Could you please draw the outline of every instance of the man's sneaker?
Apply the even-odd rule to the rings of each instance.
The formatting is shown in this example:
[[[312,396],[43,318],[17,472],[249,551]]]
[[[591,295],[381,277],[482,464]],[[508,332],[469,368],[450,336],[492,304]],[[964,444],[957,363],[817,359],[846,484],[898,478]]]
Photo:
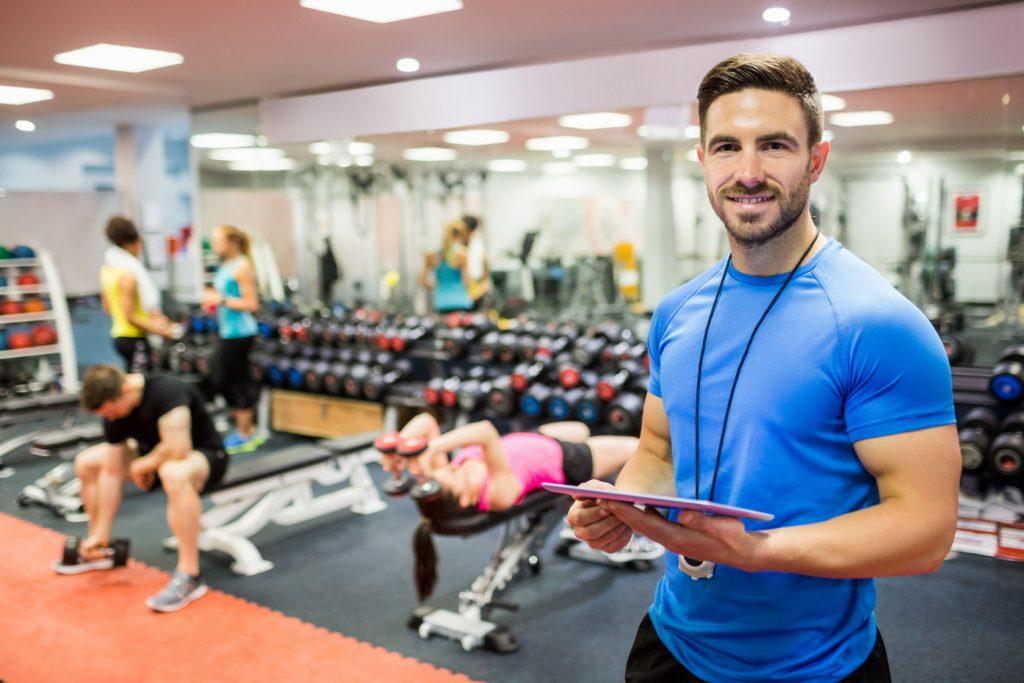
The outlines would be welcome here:
[[[176,571],[166,586],[157,594],[147,599],[146,604],[153,610],[163,612],[171,612],[179,610],[194,601],[206,594],[208,588],[200,579],[180,571]]]
[[[224,441],[225,451],[228,455],[253,452],[267,440],[266,435],[261,433],[254,433],[248,438],[243,437],[236,432],[232,432]]]
[[[624,562],[636,560],[651,560],[656,559],[664,555],[664,548],[659,544],[639,534],[635,533],[626,546],[619,551],[615,553],[606,554],[611,561],[616,562]]]
[[[111,558],[104,558],[88,561],[83,560],[79,557],[77,562],[73,564],[65,564],[59,560],[53,562],[51,566],[55,572],[64,575],[73,575],[98,570],[108,570],[114,568],[114,560]]]

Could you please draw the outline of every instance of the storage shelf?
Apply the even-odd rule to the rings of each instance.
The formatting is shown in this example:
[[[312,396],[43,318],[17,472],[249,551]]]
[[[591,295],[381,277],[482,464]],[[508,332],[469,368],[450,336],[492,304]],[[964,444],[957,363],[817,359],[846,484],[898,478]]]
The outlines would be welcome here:
[[[32,258],[30,259],[0,259],[0,268],[19,268],[38,267],[42,264],[38,258]]]
[[[60,353],[60,347],[57,343],[53,345],[31,347],[23,349],[15,349],[0,351],[0,361],[29,357],[58,354]]]
[[[33,322],[40,322],[44,321],[55,320],[55,313],[51,310],[40,313],[29,313],[10,315],[0,315],[0,324],[17,324]]]
[[[24,286],[19,286],[15,285],[6,287],[0,287],[0,295],[5,295],[7,296],[21,294],[41,294],[49,292],[49,287],[46,285],[40,284],[42,285]]]

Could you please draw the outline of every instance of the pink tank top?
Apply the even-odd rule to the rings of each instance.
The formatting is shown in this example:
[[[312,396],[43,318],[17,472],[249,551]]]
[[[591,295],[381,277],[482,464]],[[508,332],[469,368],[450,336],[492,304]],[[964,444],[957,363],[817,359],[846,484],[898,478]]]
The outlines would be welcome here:
[[[517,432],[501,437],[500,441],[513,473],[523,486],[522,491],[517,499],[516,504],[520,503],[527,494],[541,487],[542,482],[564,483],[563,456],[559,442],[552,438],[540,434],[525,432]],[[482,446],[472,445],[464,447],[452,461],[452,466],[457,467],[467,460],[472,459],[482,460],[484,455]],[[488,473],[481,488],[478,506],[481,511],[489,511],[487,496],[490,478]]]

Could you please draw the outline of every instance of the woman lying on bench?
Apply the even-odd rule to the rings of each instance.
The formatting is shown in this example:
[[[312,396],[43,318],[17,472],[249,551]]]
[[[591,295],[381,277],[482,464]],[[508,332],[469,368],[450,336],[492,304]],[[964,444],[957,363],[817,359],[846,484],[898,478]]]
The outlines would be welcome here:
[[[422,454],[412,458],[382,452],[382,466],[396,478],[401,477],[404,468],[421,480],[434,479],[440,484],[441,491],[438,500],[420,506],[423,517],[413,539],[416,562],[415,577],[420,600],[428,598],[436,581],[436,555],[431,537],[431,522],[458,516],[470,511],[499,512],[511,509],[545,481],[577,485],[594,478],[606,479],[616,474],[637,449],[638,438],[623,436],[591,436],[589,428],[582,422],[559,422],[541,426],[537,432],[516,432],[501,436],[490,421],[480,421],[443,433],[432,415],[425,413],[417,416],[401,430],[399,450],[418,450],[415,441],[426,442]],[[449,453],[460,451],[450,461]]]

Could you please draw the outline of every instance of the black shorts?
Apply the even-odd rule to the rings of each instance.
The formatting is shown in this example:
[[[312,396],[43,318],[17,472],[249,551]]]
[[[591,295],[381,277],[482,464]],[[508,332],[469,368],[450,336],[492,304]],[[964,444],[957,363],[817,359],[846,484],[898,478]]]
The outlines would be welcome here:
[[[649,616],[645,615],[638,628],[634,643],[628,657],[625,670],[625,682],[630,683],[703,683],[702,680],[679,663],[660,639]],[[885,647],[880,632],[877,631],[875,644],[864,663],[856,670],[840,682],[842,683],[892,683]]]
[[[141,373],[148,372],[151,368],[151,349],[147,338],[118,337],[111,340],[116,351],[122,358],[125,371],[131,373]]]
[[[224,398],[229,407],[235,409],[244,409],[251,408],[257,403],[259,387],[250,377],[249,356],[256,337],[245,337],[232,339],[220,339],[213,365],[215,388]]]
[[[209,468],[209,475],[200,494],[204,494],[222,481],[228,470],[228,456],[222,449],[202,448],[195,449],[202,454],[207,460]],[[160,482],[159,475],[156,475],[154,485],[149,491],[152,491],[162,487],[162,483]]]
[[[591,451],[587,443],[561,441],[556,439],[561,447],[563,455],[563,469],[566,485],[579,485],[593,478],[593,460]]]

